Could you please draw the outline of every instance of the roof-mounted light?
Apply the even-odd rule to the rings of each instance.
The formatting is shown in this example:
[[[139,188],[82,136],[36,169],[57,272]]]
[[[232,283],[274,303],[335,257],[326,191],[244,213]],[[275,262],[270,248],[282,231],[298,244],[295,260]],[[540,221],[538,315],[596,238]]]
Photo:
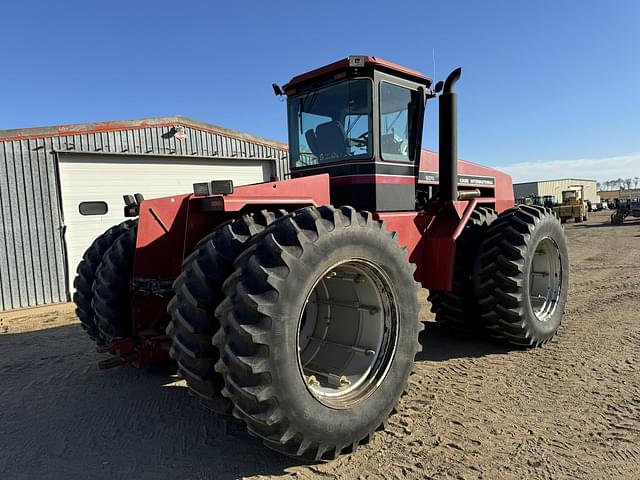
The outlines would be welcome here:
[[[349,56],[348,59],[349,67],[355,68],[364,67],[365,65],[365,61],[366,57],[364,56]]]

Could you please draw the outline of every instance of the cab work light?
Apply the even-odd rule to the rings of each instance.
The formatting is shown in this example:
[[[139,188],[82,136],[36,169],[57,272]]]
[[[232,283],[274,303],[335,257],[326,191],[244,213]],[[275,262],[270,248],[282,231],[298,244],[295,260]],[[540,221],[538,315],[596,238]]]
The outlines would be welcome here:
[[[140,204],[144,201],[143,195],[139,193],[135,193],[134,195],[127,194],[122,196],[125,204],[124,211],[124,217],[135,217],[139,215]]]
[[[210,182],[194,183],[193,186],[194,195],[199,196],[219,195],[223,195],[232,194],[234,190],[233,181],[231,180],[215,180]]]
[[[210,185],[211,184],[207,182],[203,182],[201,183],[194,183],[193,185],[193,189],[194,195],[199,196],[207,196],[211,195]]]

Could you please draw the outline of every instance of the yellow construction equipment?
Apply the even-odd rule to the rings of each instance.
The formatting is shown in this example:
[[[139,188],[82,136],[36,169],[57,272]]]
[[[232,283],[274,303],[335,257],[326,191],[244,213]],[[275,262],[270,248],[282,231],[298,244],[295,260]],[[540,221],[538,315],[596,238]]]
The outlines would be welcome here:
[[[572,189],[562,191],[562,203],[554,208],[555,213],[560,219],[563,224],[565,222],[572,217],[576,223],[588,220],[587,207],[586,203],[584,200],[584,189],[583,185],[569,187]]]

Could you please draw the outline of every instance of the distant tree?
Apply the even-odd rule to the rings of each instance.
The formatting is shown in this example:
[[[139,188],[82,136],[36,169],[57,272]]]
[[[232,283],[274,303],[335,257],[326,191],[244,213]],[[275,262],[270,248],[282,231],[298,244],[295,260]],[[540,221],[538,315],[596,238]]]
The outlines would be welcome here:
[[[640,177],[637,176],[633,178],[634,184],[634,189],[636,189],[638,185],[639,182],[640,184]]]
[[[633,181],[633,179],[631,178],[627,178],[623,180],[627,190],[629,190],[631,189],[631,185]]]
[[[618,178],[616,181],[618,185],[618,189],[621,190],[625,189],[624,188],[624,180],[622,178]]]
[[[597,191],[601,191],[602,189],[602,184],[600,182],[596,182],[596,185]]]

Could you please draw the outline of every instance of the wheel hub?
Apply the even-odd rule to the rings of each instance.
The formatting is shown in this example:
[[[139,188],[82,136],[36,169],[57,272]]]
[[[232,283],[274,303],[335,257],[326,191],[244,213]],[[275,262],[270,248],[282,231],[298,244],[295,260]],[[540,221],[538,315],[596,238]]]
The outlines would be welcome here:
[[[322,403],[333,408],[345,408],[369,395],[385,376],[394,354],[398,328],[398,316],[393,290],[387,277],[382,270],[369,261],[358,259],[352,259],[335,265],[325,271],[316,282],[308,295],[298,323],[298,363],[305,383],[311,394]]]
[[[532,262],[529,281],[529,291],[532,309],[537,319],[542,322],[546,322],[549,318],[556,310],[561,291],[562,279],[562,268],[560,252],[556,243],[551,237],[545,237],[538,244],[535,251]]]

